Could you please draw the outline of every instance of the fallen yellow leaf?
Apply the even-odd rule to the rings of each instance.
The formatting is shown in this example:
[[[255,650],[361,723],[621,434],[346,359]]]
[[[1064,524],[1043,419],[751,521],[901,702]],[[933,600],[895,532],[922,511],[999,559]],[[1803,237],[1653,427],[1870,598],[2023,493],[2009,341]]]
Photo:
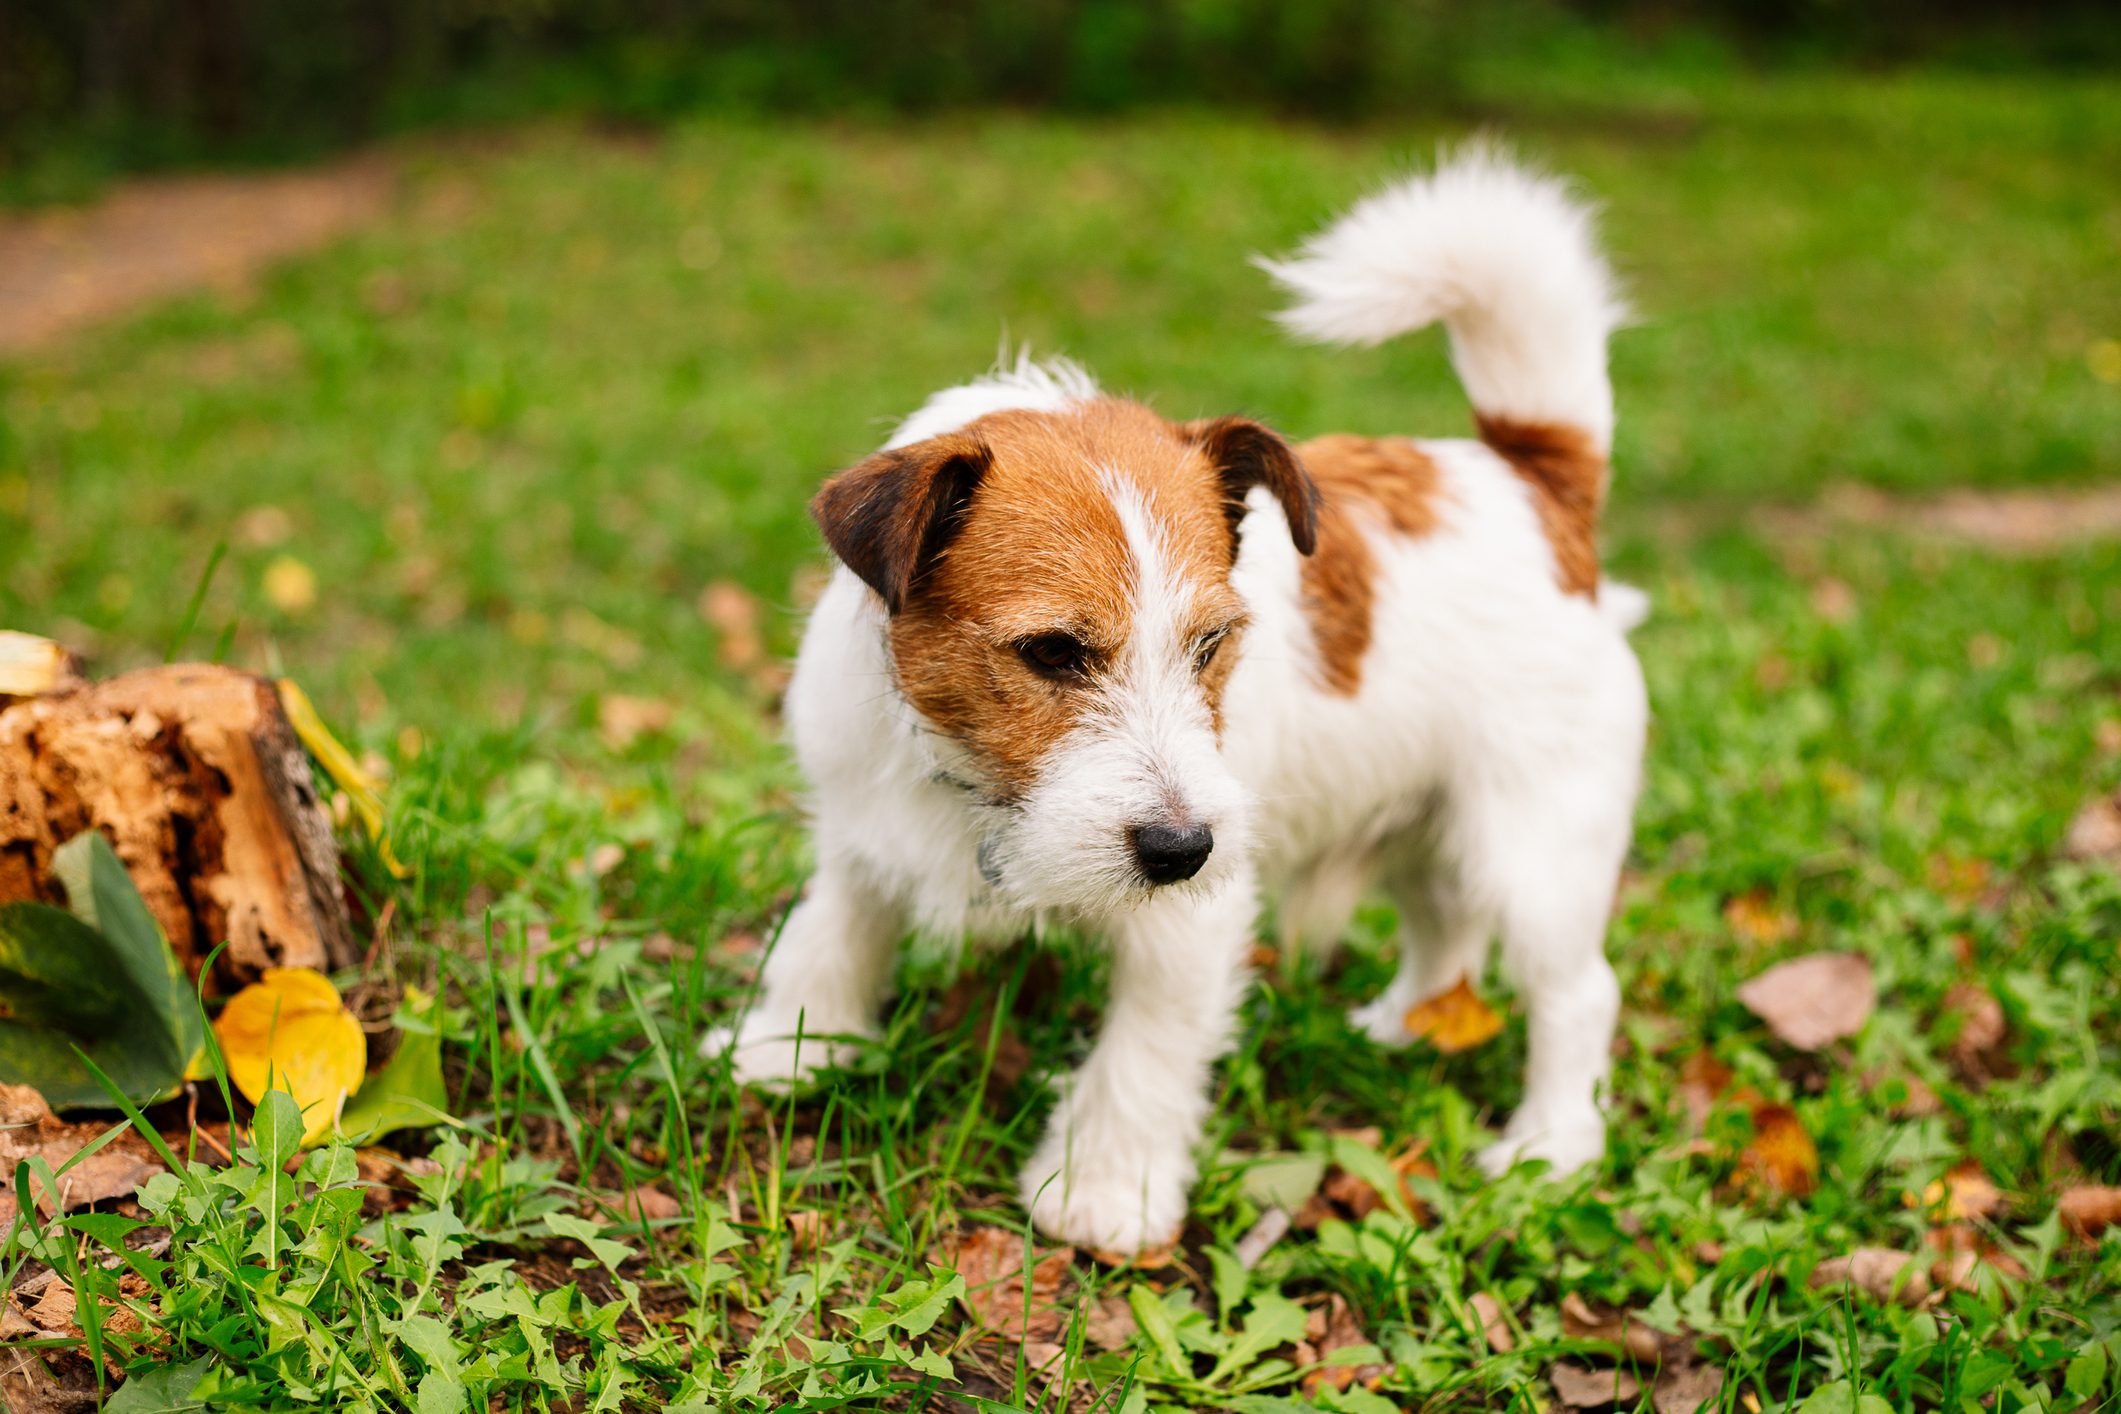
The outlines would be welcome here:
[[[1411,1036],[1427,1039],[1438,1052],[1453,1054],[1469,1050],[1495,1037],[1503,1028],[1503,1017],[1484,1002],[1473,989],[1469,978],[1463,976],[1452,989],[1418,1003],[1405,1014],[1404,1023]]]
[[[1793,1109],[1787,1105],[1764,1103],[1756,1106],[1751,1115],[1755,1135],[1739,1156],[1739,1177],[1776,1194],[1800,1198],[1808,1196],[1816,1187],[1819,1163],[1816,1146]]]
[[[289,1092],[303,1111],[306,1143],[313,1143],[331,1131],[348,1097],[359,1090],[365,1074],[366,1044],[357,1020],[347,1011],[329,979],[308,967],[266,970],[261,979],[231,997],[213,1026],[233,1084],[254,1105],[272,1088]]]
[[[300,616],[314,607],[317,599],[317,583],[315,573],[307,564],[292,556],[282,554],[270,562],[264,571],[262,586],[266,598],[276,609],[291,616]]]
[[[284,714],[304,746],[342,790],[352,809],[360,815],[364,828],[377,845],[380,859],[393,877],[406,878],[409,871],[396,859],[385,827],[381,782],[330,732],[304,690],[292,678],[281,678],[275,683]]]
[[[1724,920],[1734,933],[1754,944],[1764,946],[1778,944],[1796,936],[1800,927],[1799,920],[1778,906],[1771,892],[1762,887],[1727,900],[1723,912]]]

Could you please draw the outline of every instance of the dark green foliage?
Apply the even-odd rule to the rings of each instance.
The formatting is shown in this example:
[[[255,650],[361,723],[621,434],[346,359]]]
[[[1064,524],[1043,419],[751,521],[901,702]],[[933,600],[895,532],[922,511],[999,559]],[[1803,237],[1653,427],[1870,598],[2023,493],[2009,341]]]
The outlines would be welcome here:
[[[1430,0],[794,0],[484,0],[463,5],[407,0],[24,0],[0,10],[0,165],[14,169],[0,189],[18,200],[75,196],[104,172],[207,159],[281,159],[435,119],[495,120],[563,109],[625,121],[661,120],[705,109],[925,112],[976,105],[1103,111],[1162,105],[1232,104],[1331,117],[1470,109],[1478,71],[1534,56],[1590,74],[1652,62],[1714,68],[1739,60],[1873,62],[1925,57],[1984,67],[2033,63],[2083,69],[2121,58],[2121,33],[2098,0],[2063,0],[2002,16],[1973,1],[1775,4],[1738,0],[1683,7],[1664,0],[1508,0],[1474,6]]]

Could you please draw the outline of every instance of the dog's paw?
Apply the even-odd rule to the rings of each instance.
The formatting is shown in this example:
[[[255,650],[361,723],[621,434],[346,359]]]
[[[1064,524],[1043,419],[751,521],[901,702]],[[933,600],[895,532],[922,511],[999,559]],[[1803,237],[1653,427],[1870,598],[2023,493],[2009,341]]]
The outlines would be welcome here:
[[[829,1040],[805,1027],[799,1039],[797,1024],[784,1024],[757,1017],[747,1017],[740,1027],[718,1026],[705,1034],[698,1047],[701,1057],[712,1060],[727,1054],[737,1083],[758,1088],[801,1088],[812,1083],[821,1070],[846,1065],[859,1050],[860,1040],[839,1034]]]
[[[1535,1126],[1529,1123],[1521,1127],[1514,1118],[1501,1139],[1483,1149],[1476,1158],[1479,1165],[1490,1177],[1500,1177],[1520,1162],[1545,1161],[1549,1166],[1548,1177],[1559,1179],[1598,1162],[1604,1155],[1606,1134],[1603,1119],[1593,1118],[1586,1120],[1579,1119],[1556,1125]]]
[[[1051,1238],[1123,1258],[1173,1242],[1185,1218],[1191,1164],[1184,1153],[1150,1152],[1137,1147],[1116,1152],[1086,1153],[1079,1144],[1072,1154],[1062,1155],[1049,1139],[1021,1174],[1021,1196],[1037,1228]]]
[[[1408,1006],[1389,990],[1370,1002],[1351,1009],[1347,1014],[1352,1027],[1380,1045],[1392,1048],[1405,1047],[1414,1039],[1405,1022]]]

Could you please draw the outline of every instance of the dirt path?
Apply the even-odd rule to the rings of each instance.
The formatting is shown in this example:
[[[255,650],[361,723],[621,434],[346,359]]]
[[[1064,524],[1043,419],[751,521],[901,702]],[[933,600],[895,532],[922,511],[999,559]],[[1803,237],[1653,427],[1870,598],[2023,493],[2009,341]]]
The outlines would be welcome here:
[[[386,157],[363,155],[318,168],[285,173],[198,175],[130,181],[89,207],[0,216],[0,357],[34,351],[77,329],[201,287],[239,287],[264,265],[316,247],[385,213],[396,185],[393,165]]]
[[[1795,539],[1816,539],[1837,527],[1861,527],[1974,546],[2003,554],[2041,554],[2076,543],[2121,538],[2121,484],[2106,483],[2048,490],[1991,491],[1948,488],[1920,496],[1896,496],[1855,484],[1832,487],[1811,507],[1770,511],[1762,519],[1771,532]]]

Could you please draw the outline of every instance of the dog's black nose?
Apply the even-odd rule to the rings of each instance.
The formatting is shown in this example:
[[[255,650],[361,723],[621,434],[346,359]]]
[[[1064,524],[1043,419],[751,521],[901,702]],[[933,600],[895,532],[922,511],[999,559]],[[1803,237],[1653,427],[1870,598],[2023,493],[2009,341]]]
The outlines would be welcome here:
[[[1153,885],[1163,885],[1189,879],[1199,872],[1214,848],[1212,832],[1206,825],[1197,824],[1179,828],[1163,825],[1142,825],[1134,827],[1131,833],[1132,847],[1142,873]]]

